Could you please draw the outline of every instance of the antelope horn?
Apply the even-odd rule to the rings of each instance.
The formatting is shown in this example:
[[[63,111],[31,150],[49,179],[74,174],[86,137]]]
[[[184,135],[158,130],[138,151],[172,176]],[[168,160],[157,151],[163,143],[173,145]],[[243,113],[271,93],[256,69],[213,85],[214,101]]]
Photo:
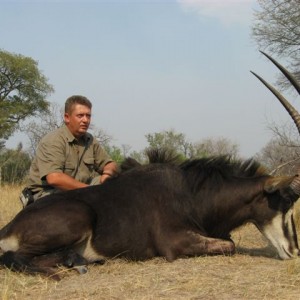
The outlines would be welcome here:
[[[288,101],[280,92],[271,85],[268,83],[261,77],[255,73],[251,71],[250,71],[253,75],[257,77],[270,91],[274,94],[284,107],[292,118],[297,128],[299,133],[300,133],[300,115],[299,113]],[[285,68],[264,52],[260,51],[263,54],[271,60],[281,71],[292,84],[298,92],[300,95],[300,85],[297,81],[295,77],[287,70]]]
[[[300,179],[299,175],[300,174],[296,175],[295,179],[291,182],[290,187],[293,191],[295,194],[300,195]],[[299,174],[299,170],[298,168],[298,172]]]
[[[300,95],[300,85],[295,76],[284,67],[275,60],[270,56],[264,52],[263,51],[259,51],[275,64],[280,71],[281,71],[294,87]]]
[[[299,112],[295,109],[281,93],[257,74],[251,71],[251,73],[257,77],[277,98],[281,103],[287,111],[292,118],[297,128],[299,133],[300,133],[300,116]],[[300,95],[300,84],[297,80],[293,74],[292,74],[285,68],[271,57],[267,54],[262,51],[259,51],[264,55],[276,65],[276,66],[284,75],[287,78],[297,91]],[[292,182],[290,186],[294,192],[298,195],[300,195],[300,170],[298,170],[298,174]]]

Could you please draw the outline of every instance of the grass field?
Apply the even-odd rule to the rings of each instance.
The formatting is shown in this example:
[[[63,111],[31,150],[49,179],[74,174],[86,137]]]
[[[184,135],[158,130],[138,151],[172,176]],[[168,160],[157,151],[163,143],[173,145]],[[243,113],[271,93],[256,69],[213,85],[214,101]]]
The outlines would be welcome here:
[[[249,224],[232,233],[233,238],[237,246],[237,254],[231,257],[220,256],[179,259],[172,263],[168,263],[164,259],[158,258],[144,262],[131,262],[118,259],[109,261],[102,266],[97,265],[89,267],[88,273],[84,275],[78,275],[74,270],[68,271],[61,269],[62,280],[57,282],[38,276],[32,276],[14,273],[5,269],[0,269],[0,283],[1,299],[61,299],[154,299],[300,299],[300,259],[285,261],[278,260],[274,251],[263,238],[254,226]],[[21,208],[18,198],[21,187],[3,186],[0,192],[0,226],[5,225]]]

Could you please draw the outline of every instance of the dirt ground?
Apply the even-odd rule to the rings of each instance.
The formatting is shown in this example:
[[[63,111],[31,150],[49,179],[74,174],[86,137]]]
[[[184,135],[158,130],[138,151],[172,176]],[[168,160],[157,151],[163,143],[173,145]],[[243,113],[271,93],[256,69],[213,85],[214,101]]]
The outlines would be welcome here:
[[[80,275],[74,270],[68,271],[61,269],[62,280],[58,282],[38,276],[31,276],[14,273],[5,269],[0,269],[0,287],[2,299],[57,299],[61,300],[68,299],[180,299],[300,299],[300,259],[282,261],[277,258],[275,253],[254,226],[250,224],[232,233],[237,247],[237,254],[230,257],[220,256],[202,257],[179,259],[171,263],[159,258],[144,262],[131,262],[119,259],[107,261],[104,265],[89,266],[88,274]],[[1,188],[0,199],[0,226],[4,225],[20,208],[19,204],[14,203],[21,188],[7,189]]]

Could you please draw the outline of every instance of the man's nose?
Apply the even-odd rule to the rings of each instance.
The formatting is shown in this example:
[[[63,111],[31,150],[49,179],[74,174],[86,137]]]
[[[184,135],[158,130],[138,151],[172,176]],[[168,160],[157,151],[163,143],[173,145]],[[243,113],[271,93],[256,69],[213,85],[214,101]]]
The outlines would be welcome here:
[[[85,115],[84,115],[82,119],[84,122],[89,122],[89,118],[90,120],[89,116]]]

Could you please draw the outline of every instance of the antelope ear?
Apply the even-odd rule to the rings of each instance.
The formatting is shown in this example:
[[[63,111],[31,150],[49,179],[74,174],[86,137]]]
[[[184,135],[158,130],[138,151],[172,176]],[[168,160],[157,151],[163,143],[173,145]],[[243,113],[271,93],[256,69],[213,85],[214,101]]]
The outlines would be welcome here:
[[[287,176],[285,177],[272,177],[268,179],[267,180],[264,185],[264,191],[268,193],[273,193],[279,189],[284,188],[285,188],[291,185],[291,184],[295,178],[295,176]]]

